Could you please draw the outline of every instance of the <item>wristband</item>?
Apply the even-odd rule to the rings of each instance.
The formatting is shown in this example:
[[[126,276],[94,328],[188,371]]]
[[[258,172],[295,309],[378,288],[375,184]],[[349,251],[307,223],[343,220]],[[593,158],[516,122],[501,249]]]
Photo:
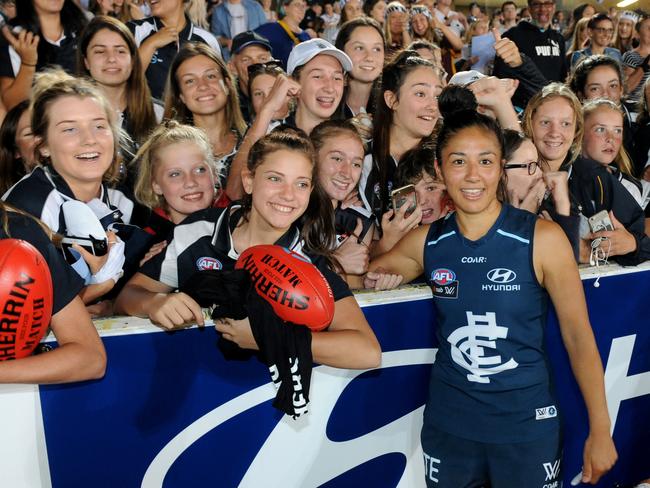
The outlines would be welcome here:
[[[32,64],[26,63],[21,61],[21,65],[27,66],[30,67],[36,67],[37,65],[37,63]]]

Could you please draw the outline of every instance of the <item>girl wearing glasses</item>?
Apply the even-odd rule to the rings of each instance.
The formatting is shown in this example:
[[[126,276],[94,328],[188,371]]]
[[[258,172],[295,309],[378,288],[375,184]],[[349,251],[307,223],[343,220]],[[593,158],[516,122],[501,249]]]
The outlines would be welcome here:
[[[208,46],[200,43],[187,43],[181,49],[171,64],[165,97],[165,118],[172,118],[181,123],[193,125],[204,130],[211,144],[215,160],[224,167],[223,183],[228,176],[230,165],[237,151],[245,130],[245,125],[240,109],[233,78],[226,66],[217,53]]]
[[[635,265],[650,258],[650,240],[645,233],[644,215],[642,209],[616,178],[596,162],[581,156],[584,122],[580,102],[569,88],[559,83],[553,83],[546,86],[530,100],[523,117],[523,129],[533,141],[537,149],[545,171],[564,171],[569,173],[569,188],[573,213],[581,214],[579,259],[581,263],[589,263],[592,250],[590,242],[599,237],[607,237],[608,242],[601,242],[603,253],[607,252],[623,265]],[[586,219],[602,210],[609,211],[615,231],[602,231],[592,235]],[[552,202],[547,199],[543,203],[543,208],[555,219],[556,210]]]
[[[400,274],[409,282],[424,273],[432,290],[437,319],[436,335],[439,347],[431,375],[421,437],[427,487],[434,488],[485,486],[511,488],[550,485],[562,479],[559,471],[549,476],[539,467],[545,462],[558,462],[562,455],[561,429],[546,359],[544,335],[549,297],[556,311],[565,345],[587,409],[590,431],[584,445],[582,483],[596,483],[612,466],[618,457],[611,436],[604,388],[603,369],[588,318],[582,282],[568,242],[557,225],[503,203],[500,190],[503,180],[503,137],[497,121],[470,109],[444,114],[444,122],[437,136],[436,168],[456,209],[449,217],[410,231],[393,249],[370,263],[370,268]],[[511,287],[485,284],[494,273],[506,272]],[[385,275],[368,273],[367,285]],[[545,414],[536,415],[536,406],[543,406]],[[483,342],[481,329],[491,338]]]
[[[602,54],[611,57],[620,63],[622,59],[621,54],[619,50],[610,46],[614,33],[614,25],[611,19],[603,12],[592,17],[587,24],[587,29],[590,41],[589,46],[579,51],[573,52],[571,58],[571,68],[575,67],[579,60],[586,56],[590,56],[594,54]]]
[[[532,141],[520,132],[506,128],[504,132],[505,186],[507,202],[514,207],[529,211],[549,220],[553,220],[562,228],[572,246],[576,260],[579,252],[579,226],[580,220],[577,214],[571,214],[571,207],[568,186],[567,172],[543,172],[539,162],[538,152]],[[551,197],[555,211],[552,219],[548,211],[540,208],[543,201],[547,197]]]

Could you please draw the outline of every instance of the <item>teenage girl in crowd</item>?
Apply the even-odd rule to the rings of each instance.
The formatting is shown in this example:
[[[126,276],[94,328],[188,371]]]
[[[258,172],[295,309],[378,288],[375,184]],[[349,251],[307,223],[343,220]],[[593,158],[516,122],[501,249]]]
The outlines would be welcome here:
[[[375,247],[375,253],[380,254],[388,249],[412,228],[418,225],[422,217],[420,206],[407,216],[407,205],[395,212],[389,209],[390,192],[394,188],[395,172],[401,159],[405,152],[417,146],[422,140],[431,136],[439,116],[437,99],[443,88],[437,70],[432,63],[421,58],[414,51],[402,51],[384,67],[374,118],[372,147],[364,162],[364,168],[360,183],[360,196],[365,206],[373,212],[377,219],[381,219],[381,227],[384,238],[379,245]]]
[[[650,182],[637,180],[633,175],[633,167],[630,157],[622,146],[623,134],[623,112],[616,103],[606,99],[597,99],[586,102],[583,107],[584,124],[585,128],[582,147],[582,155],[603,165],[630,193],[642,209],[646,210],[650,197]]]
[[[0,383],[32,383],[47,384],[98,379],[103,377],[106,365],[106,353],[103,345],[78,293],[83,286],[83,281],[64,260],[60,252],[51,241],[52,234],[49,229],[33,218],[0,201],[0,239],[10,238],[25,240],[36,248],[44,258],[49,269],[53,284],[52,311],[50,326],[58,344],[56,349],[13,361],[0,361]]]
[[[650,77],[644,84],[643,95],[638,105],[638,115],[635,122],[636,128],[636,139],[634,149],[635,175],[640,178],[650,181],[650,166],[647,164],[650,163]]]
[[[253,64],[248,67],[248,88],[250,96],[250,107],[249,112],[254,120],[258,113],[260,113],[264,104],[270,95],[279,75],[287,75],[280,66],[278,62],[263,63]],[[285,120],[289,115],[294,100],[287,98],[281,108],[273,115],[270,123],[267,129],[267,133],[271,131]]]
[[[383,32],[377,22],[367,17],[360,17],[342,25],[336,41],[336,47],[348,55],[352,63],[352,69],[348,74],[344,97],[343,110],[343,118],[348,119],[362,112],[373,113],[373,108],[371,99],[375,82],[381,74],[384,63],[385,44]]]
[[[162,117],[162,109],[157,115],[153,104],[151,100],[151,94],[145,78],[138,50],[132,34],[123,23],[111,17],[98,16],[91,20],[80,39],[77,55],[77,74],[92,78],[98,85],[116,113],[120,126],[131,138],[136,145],[141,145]]]
[[[423,5],[413,5],[411,8],[411,22],[412,36],[413,40],[425,40],[429,42],[439,44],[446,40],[448,46],[457,51],[461,50],[463,46],[463,42],[453,30],[431,13],[428,7]]]
[[[386,50],[386,55],[388,59],[409,44],[412,40],[409,31],[409,14],[407,9],[399,1],[392,1],[387,5],[386,12],[386,19],[384,25],[384,30],[387,49]]]
[[[133,8],[133,4],[128,0],[90,0],[88,11],[96,16],[111,16],[123,23],[133,20],[132,14],[136,9]],[[143,18],[140,16],[136,18]]]
[[[250,148],[258,140],[265,135],[276,114],[285,107],[288,99],[296,98],[296,110],[284,122],[309,134],[315,126],[331,118],[337,109],[343,97],[345,74],[352,69],[352,62],[346,54],[322,39],[314,39],[300,44],[293,49],[289,58],[287,74],[291,77],[278,75],[272,90],[256,117],[233,160],[226,186],[227,196],[232,200],[239,199],[242,195],[241,171],[245,166]]]
[[[523,121],[524,132],[533,140],[546,171],[569,171],[569,189],[572,200],[573,214],[582,214],[580,232],[580,262],[589,262],[591,249],[590,240],[604,236],[609,239],[600,243],[602,250],[624,265],[634,265],[647,259],[650,255],[650,240],[645,234],[644,216],[641,208],[615,177],[595,162],[580,156],[584,124],[580,102],[569,88],[559,83],[552,83],[544,88],[531,99],[524,114]],[[590,234],[586,219],[602,210],[608,210],[616,230]]]
[[[31,114],[28,101],[23,101],[8,112],[0,128],[0,196],[24,176],[32,170],[35,165],[34,148],[35,143],[31,127]]]
[[[570,60],[574,52],[580,51],[589,45],[589,37],[588,28],[589,18],[581,18],[577,23],[568,47],[566,55],[567,55],[567,60]]]
[[[141,20],[135,20],[128,23],[128,27],[133,33],[138,46],[141,60],[148,84],[152,94],[156,99],[161,99],[171,64],[178,51],[187,43],[194,42],[206,44],[220,54],[220,48],[218,42],[212,33],[194,24],[184,10],[189,0],[165,0],[150,3],[152,16]]]
[[[41,90],[33,102],[32,129],[36,142],[35,153],[39,166],[10,189],[3,197],[7,202],[42,220],[53,231],[65,236],[69,226],[61,206],[69,200],[76,200],[87,204],[105,229],[114,224],[129,223],[134,205],[121,191],[110,188],[108,184],[117,181],[120,175],[120,161],[118,157],[119,135],[115,113],[99,90],[89,82],[62,74]],[[104,256],[94,256],[80,247],[74,246],[83,259],[78,259],[76,268],[89,285],[81,294],[85,302],[90,302],[110,291],[121,276],[125,255],[126,231],[120,231],[118,237],[112,232],[108,233],[109,252]],[[127,248],[129,256],[133,248]]]
[[[363,11],[366,16],[374,20],[382,27],[383,27],[385,19],[385,13],[387,5],[386,0],[367,0],[363,2]]]
[[[520,132],[515,130],[504,129],[505,189],[506,201],[514,207],[523,209],[555,222],[562,228],[572,247],[576,261],[579,257],[580,243],[580,216],[575,212],[571,213],[571,202],[568,186],[568,173],[561,171],[543,171],[537,149],[531,140]],[[549,209],[543,206],[545,196],[551,200],[553,206]]]
[[[628,108],[623,102],[623,73],[620,63],[607,55],[592,55],[583,59],[572,71],[567,82],[568,85],[581,102],[601,98],[606,98],[621,106],[624,113],[624,145],[629,154],[635,154],[636,136],[635,138],[636,128],[633,122],[633,116]],[[637,110],[633,106],[633,111]]]
[[[226,271],[233,269],[237,257],[249,247],[261,244],[278,244],[310,257],[326,276],[334,293],[335,305],[334,317],[327,332],[312,334],[312,351],[315,362],[337,367],[356,368],[376,367],[381,359],[379,346],[356,301],[343,281],[327,267],[325,256],[329,255],[335,239],[331,206],[318,181],[313,146],[303,132],[290,131],[275,131],[259,140],[251,149],[248,164],[242,175],[246,195],[242,202],[224,209],[209,209],[192,215],[175,228],[173,238],[164,251],[147,262],[122,291],[116,303],[118,311],[132,315],[148,316],[152,321],[166,328],[173,328],[192,321],[204,324],[202,312],[197,303],[184,293],[170,293],[186,283],[196,271],[201,258],[209,257],[218,260]],[[257,349],[247,318],[240,321],[228,319],[216,326],[224,337],[247,349]]]
[[[635,47],[633,44],[635,33],[635,25],[638,19],[638,15],[636,13],[629,11],[623,11],[618,16],[616,31],[616,35],[612,46],[619,50],[622,54]]]
[[[617,455],[610,433],[610,424],[604,390],[603,369],[589,321],[580,276],[569,245],[559,226],[501,202],[498,195],[503,179],[503,141],[500,127],[493,119],[470,110],[446,114],[437,142],[437,169],[454,204],[455,212],[431,225],[414,229],[386,254],[371,263],[370,269],[384,268],[389,273],[400,273],[408,282],[423,273],[431,285],[438,323],[436,333],[440,349],[432,370],[421,438],[425,461],[427,486],[439,488],[483,485],[507,487],[539,486],[562,477],[559,471],[550,481],[540,464],[562,458],[562,440],[544,345],[544,333],[549,297],[557,313],[564,343],[587,409],[590,429],[584,447],[582,481],[594,483],[614,465]],[[485,291],[485,274],[498,267],[514,271],[519,287],[516,291]],[[466,337],[489,337],[490,368],[481,348],[463,347]],[[536,420],[535,408],[553,406],[552,414]],[[460,264],[472,258],[471,264]]]
[[[626,80],[625,89],[627,96],[627,100],[633,103],[638,103],[642,96],[645,81],[650,77],[650,15],[642,15],[639,20],[635,25],[635,29],[639,37],[639,46],[624,53],[622,63]]]
[[[343,207],[342,203],[358,190],[358,184],[363,166],[364,152],[363,142],[355,128],[350,122],[327,121],[320,124],[310,133],[310,138],[314,144],[317,156],[318,176],[320,184],[329,198],[334,209],[337,239],[337,248],[334,255],[341,268],[339,272],[351,287],[362,287],[361,275],[366,273],[369,260],[369,249],[372,243],[374,232],[374,218],[365,208]]]
[[[73,0],[63,0],[44,2],[37,0],[22,0],[16,3],[17,16],[11,21],[12,33],[6,28],[4,32],[8,40],[0,49],[0,91],[3,100],[8,109],[20,102],[29,98],[34,73],[48,66],[58,65],[68,72],[74,72],[78,39],[87,22],[84,14]]]
[[[138,169],[138,175],[134,191],[137,201],[149,208],[152,212],[144,229],[153,236],[151,243],[163,242],[170,234],[174,227],[194,212],[213,206],[217,197],[218,182],[221,166],[217,164],[212,154],[212,147],[204,131],[188,125],[183,125],[173,121],[169,121],[163,125],[159,126],[140,149],[134,162]],[[149,251],[147,257],[152,257],[161,247]]]
[[[181,48],[171,65],[165,100],[165,119],[173,118],[179,122],[191,124],[205,131],[212,146],[214,158],[224,166],[223,180],[228,177],[230,164],[239,146],[245,130],[245,125],[240,109],[233,78],[220,56],[207,45],[188,43]]]

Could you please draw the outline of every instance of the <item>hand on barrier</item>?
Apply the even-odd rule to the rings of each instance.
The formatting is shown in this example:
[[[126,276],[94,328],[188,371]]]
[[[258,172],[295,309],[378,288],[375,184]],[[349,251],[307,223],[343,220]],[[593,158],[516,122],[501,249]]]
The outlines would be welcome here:
[[[198,303],[185,293],[179,292],[178,293],[164,294],[157,295],[152,301],[148,316],[153,323],[169,330],[182,327],[193,323],[204,326],[204,317],[201,308]]]
[[[403,279],[402,275],[387,273],[383,268],[378,268],[374,271],[369,271],[364,279],[364,288],[370,289],[374,289],[375,291],[388,290],[396,288],[400,285]]]

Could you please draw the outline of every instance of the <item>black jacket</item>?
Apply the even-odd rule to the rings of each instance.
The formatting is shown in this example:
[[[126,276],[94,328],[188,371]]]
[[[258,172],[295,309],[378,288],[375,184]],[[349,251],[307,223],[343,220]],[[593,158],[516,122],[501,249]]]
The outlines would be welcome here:
[[[568,64],[566,59],[565,42],[561,34],[550,28],[543,31],[538,27],[526,21],[522,21],[514,27],[505,32],[503,36],[512,40],[517,46],[522,56],[523,64],[517,68],[512,68],[505,64],[498,56],[495,58],[494,75],[501,78],[517,78],[521,83],[512,99],[514,104],[524,109],[530,97],[551,81],[565,82],[568,71]]]
[[[602,210],[612,211],[615,216],[634,237],[637,244],[636,250],[628,254],[614,257],[615,261],[624,266],[633,266],[650,258],[650,239],[645,233],[645,219],[644,212],[627,190],[605,167],[590,159],[580,157],[571,165],[563,165],[562,170],[570,171],[569,182],[569,190],[572,200],[577,207],[579,212],[587,218]]]

